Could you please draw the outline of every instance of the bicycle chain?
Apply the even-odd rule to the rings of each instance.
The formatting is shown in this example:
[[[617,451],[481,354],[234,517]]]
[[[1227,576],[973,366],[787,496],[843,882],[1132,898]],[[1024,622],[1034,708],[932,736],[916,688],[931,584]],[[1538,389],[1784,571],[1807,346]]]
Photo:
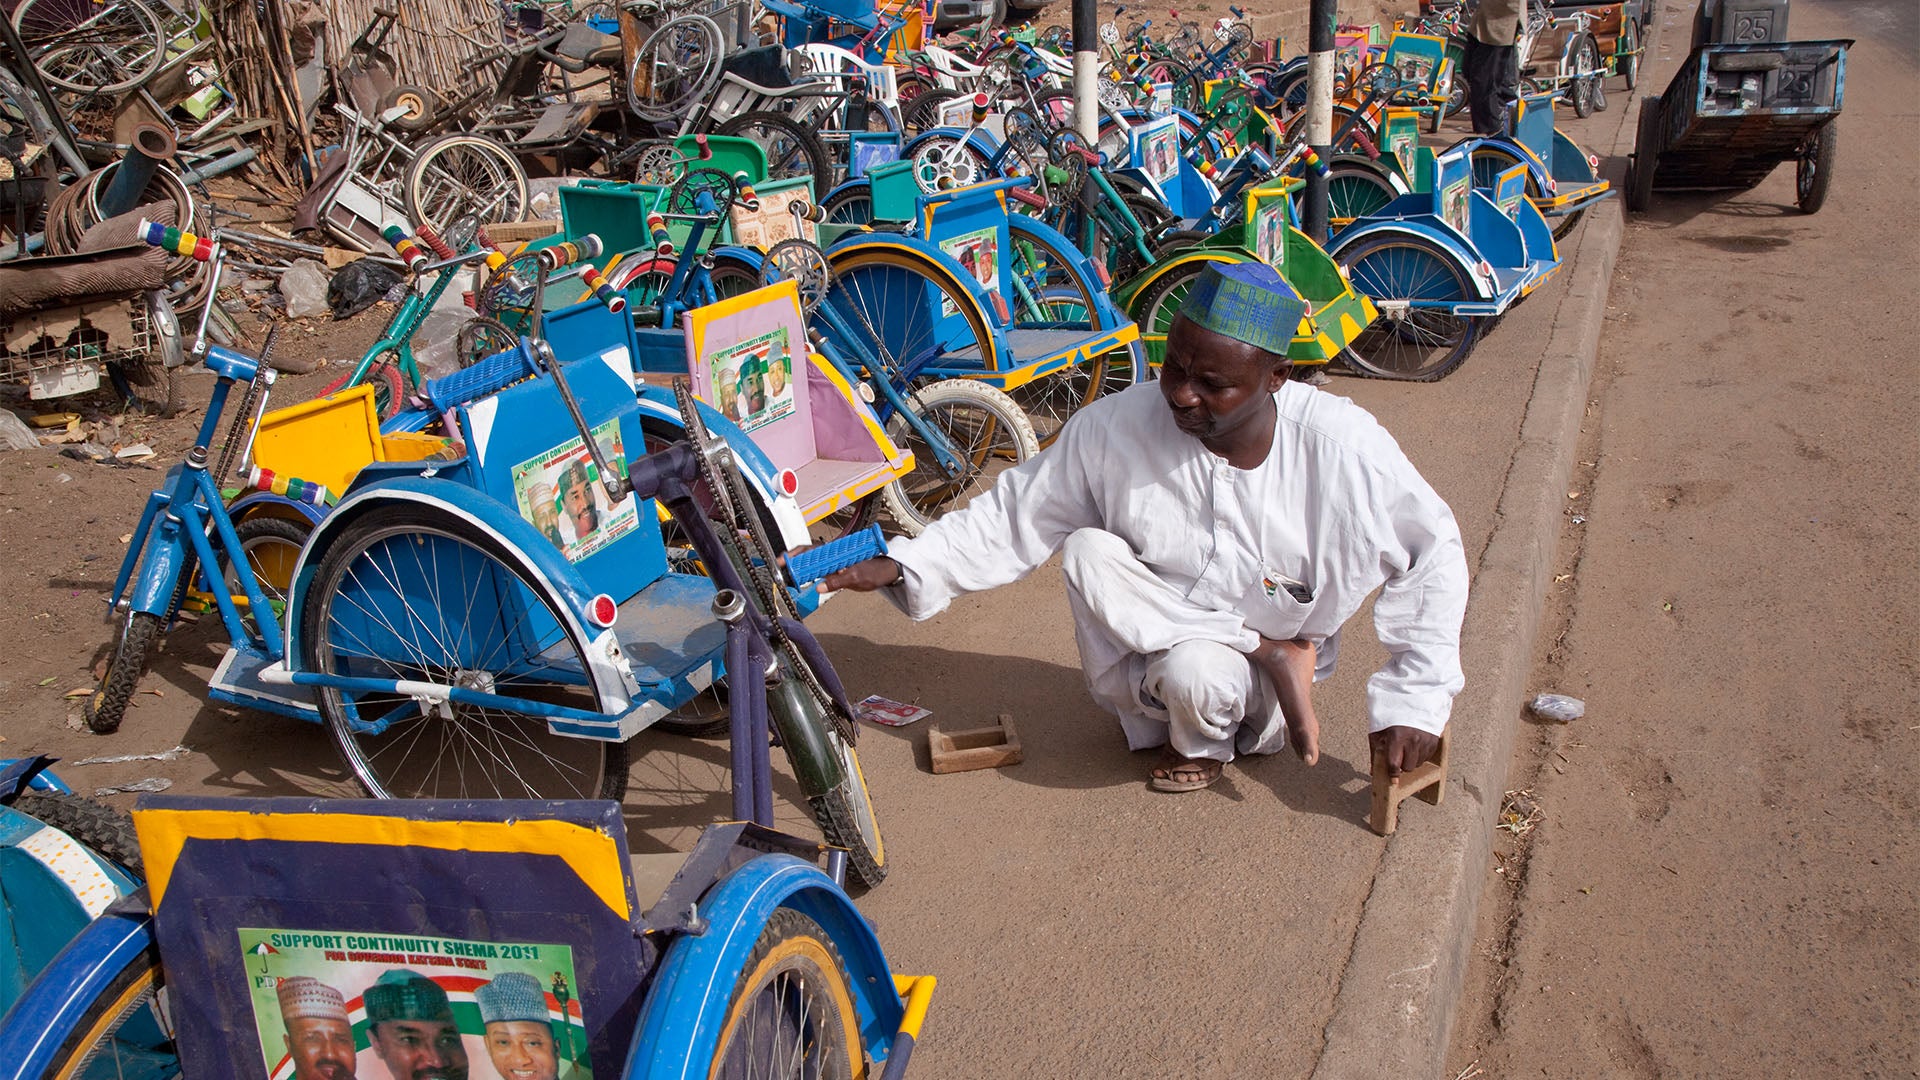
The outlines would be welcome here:
[[[250,381],[230,424],[211,475],[217,487],[223,484],[234,463],[240,444],[243,430],[251,425],[250,419],[265,391],[266,376],[271,369],[271,359],[280,329],[277,323],[270,327],[258,357],[258,369],[254,378]]]

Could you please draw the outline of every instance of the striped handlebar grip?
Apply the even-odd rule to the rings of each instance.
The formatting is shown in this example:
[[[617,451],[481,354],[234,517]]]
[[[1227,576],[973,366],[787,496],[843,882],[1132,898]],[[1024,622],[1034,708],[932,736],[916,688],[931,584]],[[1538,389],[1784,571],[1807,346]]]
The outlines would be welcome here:
[[[137,225],[137,234],[141,240],[151,245],[173,253],[200,261],[207,261],[212,256],[213,244],[211,239],[142,218]]]
[[[406,264],[411,272],[418,273],[428,260],[426,251],[402,230],[396,225],[389,224],[382,229],[382,235]]]

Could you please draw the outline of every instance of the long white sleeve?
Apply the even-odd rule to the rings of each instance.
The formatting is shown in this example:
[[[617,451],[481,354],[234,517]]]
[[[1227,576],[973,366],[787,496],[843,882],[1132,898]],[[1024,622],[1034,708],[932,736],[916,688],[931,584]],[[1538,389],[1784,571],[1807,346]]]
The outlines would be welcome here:
[[[1368,680],[1367,696],[1370,732],[1403,725],[1438,735],[1448,722],[1452,700],[1465,684],[1460,662],[1459,636],[1469,593],[1469,576],[1458,526],[1448,506],[1409,466],[1401,477],[1400,495],[1376,507],[1376,524],[1381,528],[1379,569],[1386,577],[1372,610],[1376,633],[1390,655],[1385,665]]]

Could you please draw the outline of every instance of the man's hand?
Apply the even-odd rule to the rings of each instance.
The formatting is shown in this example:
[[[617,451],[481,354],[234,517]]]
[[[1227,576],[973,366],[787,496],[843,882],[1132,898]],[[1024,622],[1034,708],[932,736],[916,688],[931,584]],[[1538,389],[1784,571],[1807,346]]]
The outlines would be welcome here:
[[[900,579],[902,572],[900,565],[889,557],[879,556],[832,573],[822,580],[821,587],[829,592],[845,589],[862,592],[870,592],[893,584]]]
[[[1373,752],[1384,753],[1389,775],[1397,777],[1431,760],[1437,755],[1440,745],[1440,737],[1408,726],[1393,726],[1369,734],[1369,742]]]

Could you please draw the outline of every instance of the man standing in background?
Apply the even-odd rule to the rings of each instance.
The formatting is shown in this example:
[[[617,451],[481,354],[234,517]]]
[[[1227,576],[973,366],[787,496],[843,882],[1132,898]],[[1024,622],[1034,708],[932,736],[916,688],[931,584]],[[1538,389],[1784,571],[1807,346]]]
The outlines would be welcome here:
[[[1479,0],[1468,27],[1463,74],[1468,84],[1468,100],[1473,132],[1478,135],[1502,134],[1507,130],[1513,105],[1518,99],[1518,40],[1526,0]]]

